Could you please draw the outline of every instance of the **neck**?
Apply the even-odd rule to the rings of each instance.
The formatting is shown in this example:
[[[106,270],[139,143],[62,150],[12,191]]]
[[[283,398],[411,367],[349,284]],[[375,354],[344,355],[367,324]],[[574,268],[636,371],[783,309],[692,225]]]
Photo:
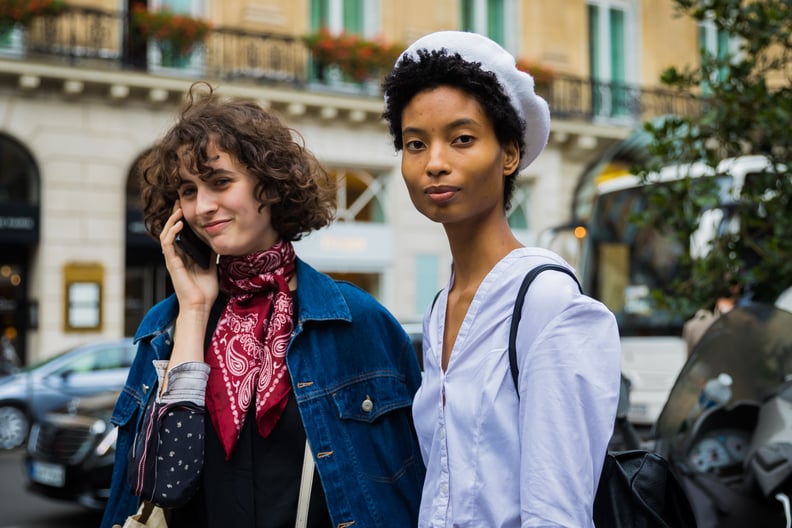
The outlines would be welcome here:
[[[454,283],[451,289],[475,290],[486,275],[496,264],[512,251],[524,245],[515,237],[504,215],[499,221],[485,224],[469,225],[444,225],[449,242],[454,268]]]

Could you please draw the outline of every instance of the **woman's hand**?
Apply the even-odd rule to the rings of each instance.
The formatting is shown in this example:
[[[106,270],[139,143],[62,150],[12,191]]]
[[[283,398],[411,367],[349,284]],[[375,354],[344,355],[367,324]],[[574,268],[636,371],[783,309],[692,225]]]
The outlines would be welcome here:
[[[216,254],[212,252],[209,269],[204,270],[179,248],[175,244],[176,235],[184,228],[183,214],[178,199],[174,205],[172,214],[166,222],[160,235],[160,241],[166,265],[179,301],[180,311],[195,310],[209,310],[217,297],[219,289],[216,262]]]
[[[179,309],[174,332],[174,343],[168,367],[168,371],[175,366],[188,361],[204,361],[203,343],[210,312],[219,292],[219,283],[217,273],[216,254],[212,251],[209,269],[203,269],[181,250],[174,245],[176,237],[183,227],[183,214],[178,199],[174,205],[172,214],[166,222],[160,235],[160,241],[168,270],[178,299]],[[168,378],[166,375],[161,388],[161,394],[166,390]]]

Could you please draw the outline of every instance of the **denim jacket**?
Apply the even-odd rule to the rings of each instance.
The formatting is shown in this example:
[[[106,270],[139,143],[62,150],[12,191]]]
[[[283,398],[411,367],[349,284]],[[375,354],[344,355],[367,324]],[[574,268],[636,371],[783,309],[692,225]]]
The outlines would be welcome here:
[[[420,383],[420,370],[409,338],[391,314],[369,295],[351,284],[335,281],[298,259],[296,272],[298,317],[287,354],[287,363],[293,390],[308,440],[311,446],[333,524],[338,527],[416,526],[420,498],[425,472],[411,417],[412,398]],[[135,336],[139,347],[125,386],[115,406],[111,421],[119,427],[111,491],[101,528],[124,523],[126,517],[137,511],[139,498],[131,494],[127,479],[127,456],[147,402],[156,392],[157,374],[152,361],[169,358],[172,348],[172,331],[178,308],[176,297],[172,296],[153,307],[145,316]]]

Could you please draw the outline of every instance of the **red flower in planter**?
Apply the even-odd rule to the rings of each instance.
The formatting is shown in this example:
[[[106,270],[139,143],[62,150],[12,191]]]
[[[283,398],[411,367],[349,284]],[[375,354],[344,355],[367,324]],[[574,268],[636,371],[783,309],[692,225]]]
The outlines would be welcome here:
[[[210,24],[206,21],[183,14],[177,14],[167,9],[152,11],[147,10],[145,6],[135,5],[133,12],[133,25],[142,36],[156,40],[161,44],[167,44],[174,51],[184,55],[189,54],[197,44],[204,43],[212,29]]]
[[[317,32],[306,36],[303,39],[311,52],[314,60],[319,66],[334,65],[345,74],[359,82],[378,75],[392,67],[404,46],[400,45],[390,44],[381,39],[370,40],[364,39],[357,35],[344,33],[334,35],[324,28]]]
[[[0,30],[9,30],[18,24],[22,26],[28,26],[36,17],[47,16],[54,16],[60,14],[63,10],[66,4],[61,0],[0,0]]]

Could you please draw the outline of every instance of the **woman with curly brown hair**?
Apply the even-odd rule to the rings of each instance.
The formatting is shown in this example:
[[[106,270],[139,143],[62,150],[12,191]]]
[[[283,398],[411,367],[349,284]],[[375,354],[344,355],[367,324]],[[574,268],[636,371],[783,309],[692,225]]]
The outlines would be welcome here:
[[[175,294],[149,310],[136,335],[139,351],[112,418],[119,428],[112,491],[101,527],[119,524],[136,511],[141,498],[168,508],[171,527],[291,527],[307,514],[307,526],[415,526],[424,473],[409,409],[421,376],[410,340],[394,317],[368,294],[350,284],[332,280],[296,257],[291,242],[330,223],[334,213],[334,188],[317,160],[295,138],[300,136],[252,100],[221,100],[213,91],[194,86],[179,120],[141,161],[145,225],[160,240]],[[202,266],[178,244],[189,225],[210,256]]]

